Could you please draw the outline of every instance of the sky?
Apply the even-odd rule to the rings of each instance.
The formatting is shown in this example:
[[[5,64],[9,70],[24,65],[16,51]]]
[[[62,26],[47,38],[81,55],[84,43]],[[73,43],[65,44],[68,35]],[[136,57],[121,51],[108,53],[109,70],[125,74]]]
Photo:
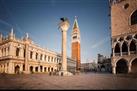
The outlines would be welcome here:
[[[12,27],[17,38],[21,38],[25,36],[26,33],[28,33],[30,38],[37,44],[44,48],[60,53],[61,53],[61,42],[62,35],[61,37],[61,32],[58,28],[58,25],[61,17],[66,17],[68,18],[70,23],[70,27],[68,31],[67,32],[67,54],[70,58],[71,56],[71,34],[75,16],[77,16],[77,19],[80,30],[81,36],[81,63],[97,61],[97,54],[99,53],[105,56],[110,56],[111,52],[110,31],[109,26],[110,28],[109,9],[109,4],[108,0],[0,0],[0,31],[5,37],[11,30]]]

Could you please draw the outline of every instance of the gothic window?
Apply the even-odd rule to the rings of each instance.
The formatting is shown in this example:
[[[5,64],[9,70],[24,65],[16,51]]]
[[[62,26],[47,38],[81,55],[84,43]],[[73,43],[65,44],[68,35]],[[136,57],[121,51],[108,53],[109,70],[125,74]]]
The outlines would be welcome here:
[[[136,46],[134,41],[131,41],[130,46],[130,51],[136,51]]]
[[[131,16],[131,25],[137,24],[137,9]]]
[[[118,43],[117,43],[115,47],[115,53],[120,53],[120,47]]]
[[[16,56],[19,56],[20,49],[18,48],[16,48]]]
[[[126,42],[124,42],[122,46],[122,52],[128,52],[128,47]]]

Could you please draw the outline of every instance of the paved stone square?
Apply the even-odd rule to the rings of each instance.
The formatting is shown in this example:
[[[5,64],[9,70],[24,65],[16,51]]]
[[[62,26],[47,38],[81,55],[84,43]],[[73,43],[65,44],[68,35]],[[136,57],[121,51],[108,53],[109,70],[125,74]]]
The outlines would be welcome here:
[[[50,89],[55,90],[79,90],[77,89],[83,90],[87,90],[89,89],[94,90],[99,89],[97,90],[108,89],[108,90],[115,89],[137,89],[137,75],[127,74],[129,75],[117,75],[109,74],[91,73],[82,74],[71,76],[49,76],[48,74],[44,74],[45,73],[41,74],[18,74],[20,75],[15,74],[11,75],[7,74],[0,74],[0,89],[23,89],[28,90],[26,89],[32,90],[36,89],[42,90],[46,90]]]

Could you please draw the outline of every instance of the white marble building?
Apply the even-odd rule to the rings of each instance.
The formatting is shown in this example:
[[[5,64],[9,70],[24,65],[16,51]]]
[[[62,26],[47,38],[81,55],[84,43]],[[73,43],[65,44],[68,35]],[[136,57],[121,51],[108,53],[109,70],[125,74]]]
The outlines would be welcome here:
[[[13,28],[10,33],[9,32],[8,37],[5,37],[0,34],[0,73],[6,73],[10,74],[21,73],[36,73],[36,72],[40,73],[45,72],[45,73],[59,71],[61,66],[61,54],[57,53],[53,51],[42,48],[39,46],[33,43],[33,41],[29,38],[28,34],[22,39],[18,39],[16,38],[14,33],[13,32]],[[76,67],[76,61],[68,57],[67,57],[68,71],[74,72]]]

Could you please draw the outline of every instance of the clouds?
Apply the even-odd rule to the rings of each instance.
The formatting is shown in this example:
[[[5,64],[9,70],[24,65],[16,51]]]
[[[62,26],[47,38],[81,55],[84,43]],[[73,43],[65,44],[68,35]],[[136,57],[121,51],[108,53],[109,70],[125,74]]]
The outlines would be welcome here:
[[[91,46],[92,49],[95,48],[99,47],[108,41],[109,41],[109,37],[110,36],[106,37],[105,38],[101,40],[96,42],[96,43]]]

